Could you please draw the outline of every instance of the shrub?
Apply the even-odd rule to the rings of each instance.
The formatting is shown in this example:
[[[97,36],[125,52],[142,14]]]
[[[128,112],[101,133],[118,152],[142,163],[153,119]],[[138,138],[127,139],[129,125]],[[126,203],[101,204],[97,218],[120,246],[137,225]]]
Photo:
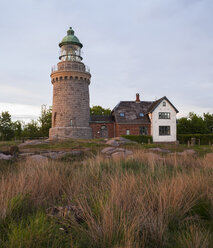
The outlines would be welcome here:
[[[123,135],[125,136],[121,136],[132,141],[134,141],[140,143],[148,143],[150,141],[151,144],[153,142],[152,137],[153,136],[143,135]]]
[[[203,145],[208,145],[209,143],[213,144],[213,134],[178,134],[177,137],[178,141],[179,139],[180,144],[188,144],[186,143],[192,139],[190,138],[196,138],[196,142],[198,145],[198,140],[200,140],[200,144]]]

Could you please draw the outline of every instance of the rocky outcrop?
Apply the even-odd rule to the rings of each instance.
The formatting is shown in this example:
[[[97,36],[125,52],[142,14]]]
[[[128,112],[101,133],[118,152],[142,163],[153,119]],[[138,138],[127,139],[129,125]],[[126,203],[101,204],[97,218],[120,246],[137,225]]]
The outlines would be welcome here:
[[[182,151],[184,152],[179,152],[176,154],[183,156],[193,155],[197,155],[196,151],[192,149],[188,149],[186,150]]]
[[[138,142],[131,141],[125,138],[121,137],[117,137],[107,140],[106,144],[111,146],[115,146],[116,147],[123,144],[132,143],[136,143]]]
[[[35,145],[46,144],[50,143],[50,140],[46,139],[47,140],[27,140],[23,143],[19,144],[19,147],[21,147],[29,145]]]
[[[171,151],[167,149],[159,148],[150,148],[147,150],[154,152],[168,153],[172,152]]]
[[[12,156],[10,155],[6,155],[2,153],[0,153],[0,160],[11,160],[12,158]]]
[[[108,157],[117,158],[126,157],[134,154],[133,153],[133,152],[123,148],[109,147],[104,148],[102,151],[101,149],[101,153],[107,155]]]
[[[33,156],[28,156],[27,158],[27,162],[38,163],[47,163],[48,162],[48,158],[44,156],[40,155],[31,155]]]

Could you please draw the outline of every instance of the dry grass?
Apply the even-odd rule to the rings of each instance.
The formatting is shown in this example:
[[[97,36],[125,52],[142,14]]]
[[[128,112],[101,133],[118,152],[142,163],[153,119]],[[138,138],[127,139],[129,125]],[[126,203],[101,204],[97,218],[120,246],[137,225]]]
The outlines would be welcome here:
[[[136,247],[208,247],[212,246],[213,216],[213,167],[212,160],[208,158],[201,158],[190,156],[180,156],[176,154],[163,156],[138,150],[132,158],[115,160],[107,159],[101,156],[81,162],[69,163],[50,162],[43,164],[18,163],[16,170],[1,175],[0,184],[0,214],[2,221],[8,214],[8,204],[12,198],[18,195],[28,195],[36,208],[40,209],[55,205],[67,205],[71,204],[79,207],[82,211],[85,223],[77,223],[74,218],[64,221],[72,230],[66,235],[70,235],[71,245],[66,247],[117,247],[123,248]]]

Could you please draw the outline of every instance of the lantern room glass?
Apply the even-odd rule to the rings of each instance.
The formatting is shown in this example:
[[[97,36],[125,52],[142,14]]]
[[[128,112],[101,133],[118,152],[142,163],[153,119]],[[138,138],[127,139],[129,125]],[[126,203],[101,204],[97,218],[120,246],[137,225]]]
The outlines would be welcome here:
[[[60,55],[59,59],[62,61],[75,61],[80,62],[82,60],[81,53],[81,48],[79,46],[75,45],[63,45],[61,48]]]

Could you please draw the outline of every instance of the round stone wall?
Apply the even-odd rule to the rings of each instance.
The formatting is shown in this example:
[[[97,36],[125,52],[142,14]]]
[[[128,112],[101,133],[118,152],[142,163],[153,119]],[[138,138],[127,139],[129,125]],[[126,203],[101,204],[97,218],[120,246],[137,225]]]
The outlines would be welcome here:
[[[85,80],[84,78],[78,78],[63,76],[65,77],[59,77],[57,81],[54,79],[53,86],[53,98],[52,121],[52,127],[50,130],[50,139],[59,138],[64,136],[64,138],[91,138],[92,134],[91,128],[89,126],[90,115],[89,102],[89,80]]]

